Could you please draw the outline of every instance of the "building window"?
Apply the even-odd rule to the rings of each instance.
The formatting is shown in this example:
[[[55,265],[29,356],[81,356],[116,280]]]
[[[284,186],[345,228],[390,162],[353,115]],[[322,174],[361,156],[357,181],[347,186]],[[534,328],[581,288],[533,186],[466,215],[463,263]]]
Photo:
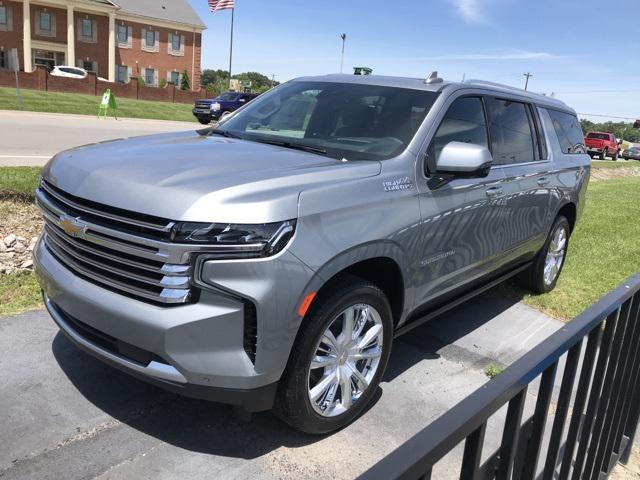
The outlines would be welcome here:
[[[0,31],[13,31],[12,10],[9,6],[4,6],[0,4]]]
[[[142,29],[142,50],[149,52],[159,52],[159,31],[148,29]]]
[[[7,56],[8,58],[7,52],[3,50],[0,50],[0,68],[4,69],[8,68],[8,61]]]
[[[50,32],[52,29],[51,18],[51,14],[47,12],[40,12],[40,18],[39,20],[40,30]]]
[[[116,81],[120,83],[127,83],[129,80],[129,70],[127,66],[123,65],[117,65],[116,77]]]
[[[178,86],[179,84],[180,75],[179,72],[173,71],[174,72],[170,72],[170,83],[174,84],[174,85]]]
[[[82,35],[85,37],[89,38],[93,38],[93,22],[89,19],[82,19]]]
[[[175,51],[179,51],[181,48],[181,39],[180,35],[172,34],[171,42],[172,48]]]
[[[126,26],[124,25],[118,25],[117,36],[118,42],[121,43],[127,43],[128,41],[128,30]]]
[[[97,43],[97,25],[96,21],[89,18],[82,18],[77,20],[77,40],[86,43]]]
[[[176,56],[184,56],[184,36],[179,34],[169,33],[168,40],[168,54]]]
[[[144,79],[146,85],[155,85],[155,71],[154,69],[146,68],[145,71],[145,75]]]
[[[0,25],[8,26],[8,20],[7,7],[5,6],[0,6]]]
[[[55,37],[56,35],[56,27],[55,14],[45,11],[36,12],[35,25],[35,34],[40,36]]]
[[[92,72],[97,73],[96,70],[97,70],[95,62],[84,60],[83,63],[82,68],[88,72]]]

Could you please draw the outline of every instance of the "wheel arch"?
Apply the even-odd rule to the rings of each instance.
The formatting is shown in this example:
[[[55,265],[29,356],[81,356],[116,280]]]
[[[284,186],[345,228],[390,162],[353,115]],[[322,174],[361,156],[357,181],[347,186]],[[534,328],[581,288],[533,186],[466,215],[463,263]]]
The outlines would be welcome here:
[[[573,232],[576,224],[577,218],[577,205],[573,202],[568,202],[560,207],[556,215],[556,218],[561,215],[565,217],[568,221],[570,226],[571,233]]]

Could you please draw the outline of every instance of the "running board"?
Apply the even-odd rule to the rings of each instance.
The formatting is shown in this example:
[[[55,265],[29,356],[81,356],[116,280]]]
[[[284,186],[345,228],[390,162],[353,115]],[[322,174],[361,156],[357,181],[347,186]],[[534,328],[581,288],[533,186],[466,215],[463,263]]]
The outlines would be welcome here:
[[[408,323],[397,329],[394,335],[394,339],[437,317],[453,308],[486,291],[500,284],[531,266],[532,262],[528,262],[489,282],[476,289],[469,292],[429,312],[415,320]]]

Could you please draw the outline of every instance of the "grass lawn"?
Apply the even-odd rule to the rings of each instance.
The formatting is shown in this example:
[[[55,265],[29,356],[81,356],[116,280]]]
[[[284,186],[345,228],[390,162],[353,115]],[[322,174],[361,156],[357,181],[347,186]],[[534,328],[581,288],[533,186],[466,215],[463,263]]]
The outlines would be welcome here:
[[[616,162],[604,160],[592,160],[592,166],[596,168],[607,168],[616,169],[625,168],[640,167],[640,161],[634,160],[622,161],[616,161]]]
[[[24,106],[24,110],[28,111],[79,114],[97,116],[101,97],[69,93],[47,92],[21,89]],[[116,98],[117,104],[117,112],[119,117],[172,120],[195,122],[195,118],[192,114],[192,105],[186,104],[144,101],[121,98]],[[0,110],[18,110],[18,101],[15,88],[1,87],[0,92]]]
[[[0,317],[5,316],[14,315],[32,309],[40,307],[42,301],[39,287],[33,272],[27,271],[4,276],[0,276]]]
[[[498,288],[512,294],[524,295],[525,303],[557,318],[571,319],[627,278],[640,270],[640,177],[594,182],[589,185],[585,210],[570,241],[566,263],[555,290],[546,295],[532,295],[511,286]]]
[[[10,197],[17,197],[27,200],[32,199],[37,185],[41,168],[39,167],[4,167],[0,169],[0,199]]]

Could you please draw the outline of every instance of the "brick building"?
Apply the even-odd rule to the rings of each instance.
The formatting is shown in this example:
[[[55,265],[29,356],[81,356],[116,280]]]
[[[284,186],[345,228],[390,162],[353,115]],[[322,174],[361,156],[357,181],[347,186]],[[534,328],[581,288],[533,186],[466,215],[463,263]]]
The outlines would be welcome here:
[[[182,72],[187,71],[193,88],[198,89],[201,70],[201,38],[205,25],[186,0],[0,0],[0,68],[13,68],[16,57],[20,71],[31,72],[36,66],[73,65],[81,67],[112,82],[127,83],[132,76],[143,78],[147,85],[158,86],[163,79],[170,83],[179,83]]]

